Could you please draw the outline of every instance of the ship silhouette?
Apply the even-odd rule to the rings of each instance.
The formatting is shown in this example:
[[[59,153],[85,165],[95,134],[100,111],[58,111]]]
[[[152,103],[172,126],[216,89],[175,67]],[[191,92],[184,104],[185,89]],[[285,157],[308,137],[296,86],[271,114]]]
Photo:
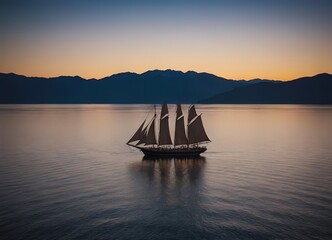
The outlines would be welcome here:
[[[136,148],[142,151],[145,156],[160,157],[189,157],[198,156],[207,150],[206,143],[211,142],[207,135],[203,125],[201,114],[198,115],[194,105],[190,105],[188,109],[188,115],[186,127],[185,126],[184,115],[182,111],[181,104],[177,104],[175,124],[174,143],[172,141],[169,126],[169,113],[167,104],[163,104],[161,109],[158,139],[156,136],[156,122],[157,116],[156,107],[154,107],[154,116],[148,121],[145,119],[133,136],[127,143],[128,145]]]

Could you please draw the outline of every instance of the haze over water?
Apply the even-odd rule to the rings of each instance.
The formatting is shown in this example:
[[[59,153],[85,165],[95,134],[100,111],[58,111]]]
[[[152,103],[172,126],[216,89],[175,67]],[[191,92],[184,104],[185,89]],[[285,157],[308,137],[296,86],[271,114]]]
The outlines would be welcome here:
[[[125,144],[151,109],[151,105],[0,105],[0,114],[0,235],[2,239],[294,239],[332,239],[332,189],[331,185],[332,175],[332,106],[288,105],[197,105],[197,112],[202,113],[204,125],[212,142],[208,146],[208,151],[199,159],[144,160],[141,152]],[[171,121],[175,120],[175,106],[169,104]],[[187,106],[182,110],[187,111]]]

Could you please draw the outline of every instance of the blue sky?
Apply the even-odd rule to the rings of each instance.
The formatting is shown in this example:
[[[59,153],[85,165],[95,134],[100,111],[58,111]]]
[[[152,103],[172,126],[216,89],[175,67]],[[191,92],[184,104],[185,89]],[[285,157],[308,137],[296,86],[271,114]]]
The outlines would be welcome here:
[[[259,77],[286,80],[305,75],[310,75],[322,72],[332,72],[332,48],[330,43],[332,38],[332,1],[311,0],[275,1],[241,0],[213,1],[47,1],[34,0],[30,1],[0,1],[0,29],[2,33],[0,48],[0,72],[13,72],[32,76],[80,75],[87,78],[93,77],[98,78],[122,71],[144,72],[150,69],[165,69],[169,68],[185,71],[190,70],[210,72],[220,76],[237,79]]]

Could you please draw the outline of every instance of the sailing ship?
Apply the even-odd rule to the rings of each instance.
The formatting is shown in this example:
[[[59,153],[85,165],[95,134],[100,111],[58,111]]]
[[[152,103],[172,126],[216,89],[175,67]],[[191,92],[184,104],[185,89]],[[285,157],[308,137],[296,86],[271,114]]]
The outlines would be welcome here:
[[[204,144],[211,142],[207,135],[203,125],[201,114],[198,115],[194,105],[189,105],[187,123],[185,129],[184,115],[180,104],[177,104],[175,124],[174,143],[172,141],[169,126],[169,113],[167,104],[163,104],[161,109],[160,118],[160,122],[158,142],[156,136],[156,119],[157,121],[156,107],[154,107],[154,114],[150,122],[145,119],[133,136],[127,143],[129,145],[141,150],[145,156],[156,157],[194,157],[199,155],[207,150],[206,146]]]

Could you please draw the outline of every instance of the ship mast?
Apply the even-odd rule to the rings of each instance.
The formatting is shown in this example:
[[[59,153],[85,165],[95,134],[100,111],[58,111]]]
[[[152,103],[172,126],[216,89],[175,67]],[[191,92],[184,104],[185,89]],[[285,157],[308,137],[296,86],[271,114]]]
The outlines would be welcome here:
[[[153,145],[153,147],[156,143],[157,144],[155,133],[155,122],[156,116],[155,114],[150,125],[148,128],[147,135],[146,133],[146,138],[145,145]]]
[[[166,145],[172,145],[172,141],[170,136],[169,125],[169,114],[167,104],[163,104],[162,107],[160,116],[160,120],[159,137],[159,146]]]
[[[184,116],[181,108],[181,104],[177,104],[176,116],[175,123],[175,129],[174,142],[174,146],[187,145],[188,145],[188,142],[187,137],[185,132],[184,121]]]

